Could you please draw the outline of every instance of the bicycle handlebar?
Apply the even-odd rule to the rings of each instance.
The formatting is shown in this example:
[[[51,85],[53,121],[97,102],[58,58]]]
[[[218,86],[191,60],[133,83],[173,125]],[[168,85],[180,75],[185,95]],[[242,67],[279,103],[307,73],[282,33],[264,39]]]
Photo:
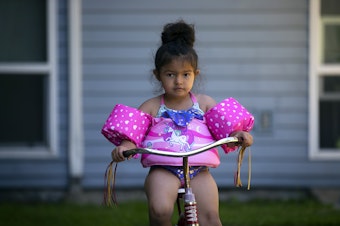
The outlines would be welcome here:
[[[132,155],[137,154],[151,154],[164,156],[177,157],[185,157],[195,155],[203,152],[221,145],[229,143],[238,143],[239,139],[236,137],[227,137],[214,142],[200,148],[186,152],[171,152],[153,149],[147,148],[138,148],[127,150],[123,152],[124,157],[128,158]]]

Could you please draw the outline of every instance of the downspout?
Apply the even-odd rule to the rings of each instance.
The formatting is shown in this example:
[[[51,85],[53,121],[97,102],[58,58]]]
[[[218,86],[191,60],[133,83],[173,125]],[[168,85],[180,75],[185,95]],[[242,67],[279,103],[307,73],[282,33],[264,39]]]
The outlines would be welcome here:
[[[69,21],[68,25],[69,61],[69,72],[68,70],[69,78],[69,135],[68,139],[69,145],[69,163],[69,190],[71,195],[78,194],[81,189],[81,182],[83,175],[84,148],[83,137],[83,125],[82,102],[82,31],[81,27],[82,25],[81,21],[82,15],[82,0],[68,0],[68,17]]]

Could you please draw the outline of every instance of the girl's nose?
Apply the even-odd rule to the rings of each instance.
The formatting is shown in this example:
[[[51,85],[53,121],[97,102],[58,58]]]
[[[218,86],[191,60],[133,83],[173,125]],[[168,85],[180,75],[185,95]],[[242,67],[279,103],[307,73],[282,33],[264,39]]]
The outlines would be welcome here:
[[[177,75],[175,79],[176,84],[180,84],[184,81],[183,80],[180,75]]]

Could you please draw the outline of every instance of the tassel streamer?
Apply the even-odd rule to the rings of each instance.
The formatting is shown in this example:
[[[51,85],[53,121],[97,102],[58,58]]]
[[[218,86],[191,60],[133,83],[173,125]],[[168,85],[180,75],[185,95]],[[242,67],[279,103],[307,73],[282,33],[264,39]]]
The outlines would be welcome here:
[[[242,187],[241,177],[240,174],[242,162],[244,157],[244,153],[246,149],[243,145],[239,151],[239,153],[237,159],[237,171],[234,177],[234,182],[236,187]],[[247,190],[250,190],[251,172],[251,152],[249,147],[248,154],[248,183]]]
[[[105,205],[110,207],[118,204],[117,201],[115,191],[115,182],[116,172],[118,164],[116,162],[112,161],[111,161],[106,170],[104,178],[104,199],[103,201]]]

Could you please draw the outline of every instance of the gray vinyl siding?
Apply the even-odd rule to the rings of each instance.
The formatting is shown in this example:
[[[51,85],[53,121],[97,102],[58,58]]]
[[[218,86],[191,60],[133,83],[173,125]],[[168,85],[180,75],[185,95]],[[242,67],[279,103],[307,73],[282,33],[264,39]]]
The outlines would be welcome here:
[[[68,186],[67,151],[67,105],[68,101],[67,90],[68,85],[67,80],[67,60],[66,37],[67,23],[66,16],[67,12],[66,6],[66,2],[63,0],[58,2],[58,21],[59,25],[58,30],[58,37],[59,41],[58,46],[59,58],[58,71],[59,73],[57,77],[58,83],[58,119],[59,123],[58,132],[59,136],[58,145],[58,156],[54,158],[28,158],[0,159],[0,189],[37,189],[37,191],[40,189],[64,189]]]
[[[201,74],[205,77],[204,92],[219,101],[233,95],[256,116],[256,125],[253,132],[255,142],[252,148],[252,187],[284,187],[340,186],[340,164],[335,161],[310,161],[308,157],[308,0],[255,0],[225,1],[161,1],[152,0],[136,1],[99,1],[83,0],[83,68],[85,151],[85,159],[83,185],[87,188],[97,188],[102,186],[105,169],[110,160],[110,153],[113,147],[100,133],[101,128],[115,104],[120,103],[137,108],[143,101],[153,96],[153,87],[149,80],[153,66],[153,56],[160,43],[160,33],[164,24],[182,18],[188,22],[195,24],[197,39],[195,46],[200,58]],[[116,187],[142,187],[147,170],[142,168],[138,159],[118,164]],[[222,165],[212,171],[220,187],[233,187],[233,175],[236,168],[236,152],[226,155],[221,151]],[[261,126],[261,116],[267,112],[272,115],[270,129],[264,130]],[[245,185],[247,174],[247,161],[245,160],[242,170],[242,180]]]

